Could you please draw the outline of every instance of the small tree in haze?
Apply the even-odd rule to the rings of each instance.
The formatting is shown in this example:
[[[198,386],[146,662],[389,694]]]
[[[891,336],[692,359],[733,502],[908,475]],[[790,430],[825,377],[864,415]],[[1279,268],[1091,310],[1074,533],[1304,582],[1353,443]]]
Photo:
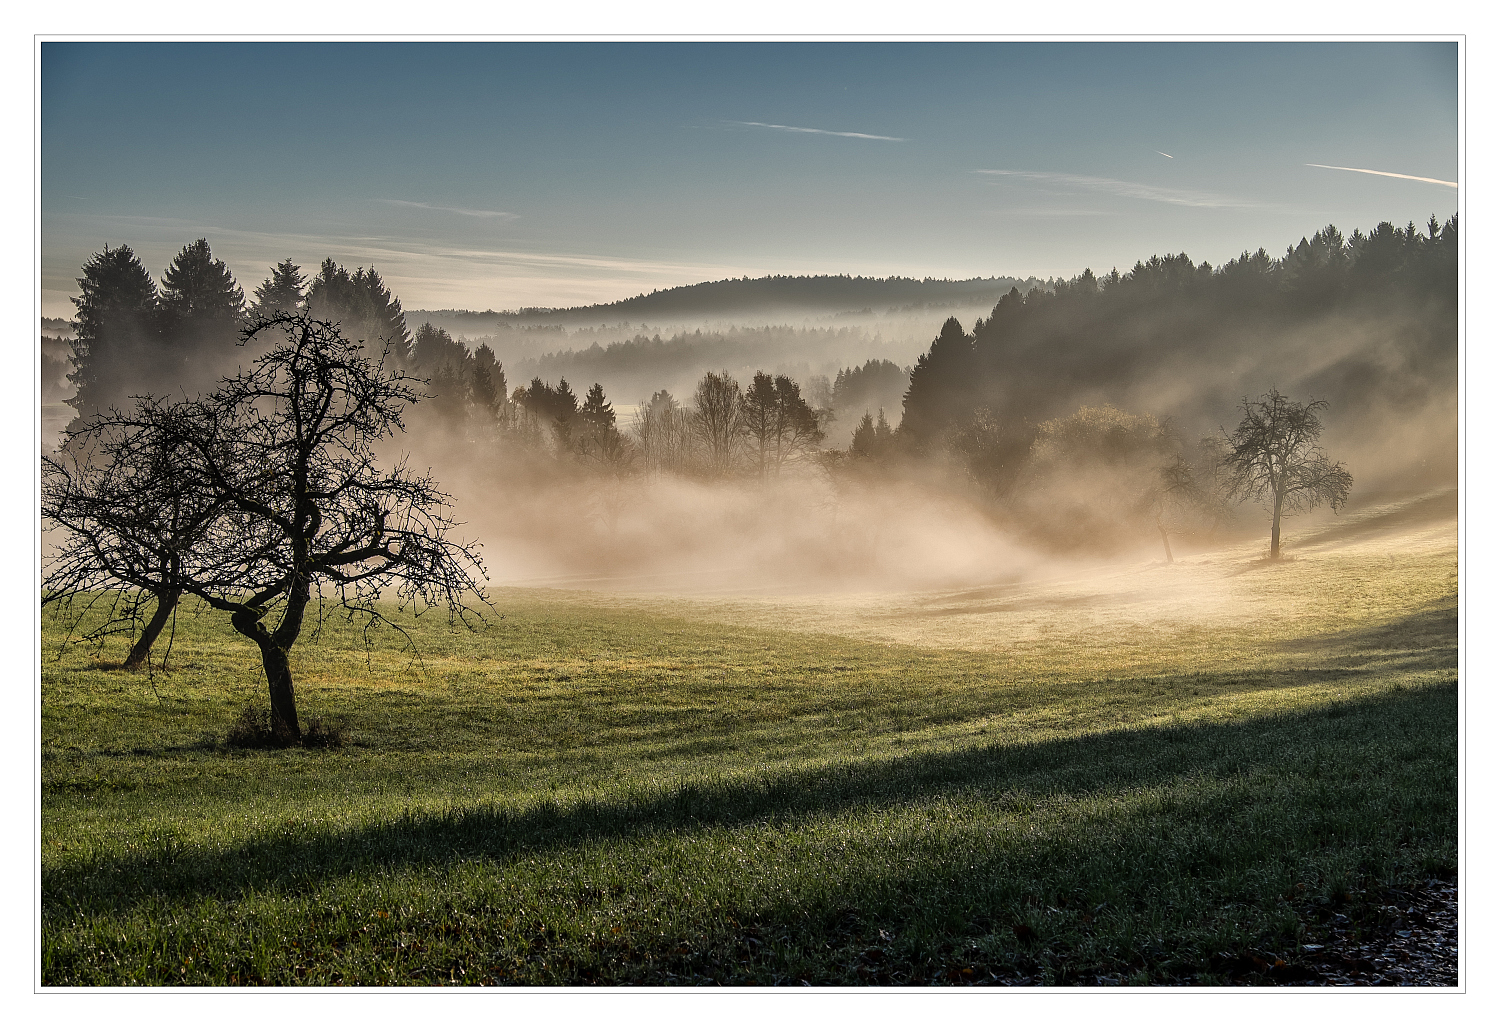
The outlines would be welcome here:
[[[697,432],[703,440],[709,453],[711,470],[717,475],[726,474],[730,469],[736,442],[742,430],[739,384],[726,370],[720,373],[708,372],[699,382],[694,393],[692,415]]]
[[[852,436],[849,452],[852,457],[867,459],[879,459],[888,455],[894,440],[894,434],[886,418],[884,408],[879,408],[878,418],[873,418],[867,409],[863,415]]]
[[[1345,503],[1353,479],[1341,463],[1332,461],[1316,443],[1323,430],[1317,413],[1328,408],[1326,401],[1314,400],[1302,405],[1285,397],[1274,389],[1254,401],[1246,398],[1240,408],[1246,413],[1235,433],[1226,436],[1228,451],[1221,461],[1226,473],[1228,493],[1232,500],[1252,499],[1266,503],[1272,516],[1270,557],[1279,558],[1281,518],[1314,509],[1326,501],[1335,512]]]
[[[649,402],[643,400],[637,405],[632,428],[641,456],[643,470],[649,474],[683,470],[691,459],[694,435],[694,425],[691,412],[684,410],[668,390],[660,390],[653,394]]]
[[[300,268],[289,258],[272,267],[270,276],[256,288],[251,309],[252,316],[270,317],[279,312],[295,313],[302,307],[308,280],[300,272]]]
[[[766,373],[757,371],[741,397],[739,403],[740,420],[746,433],[755,446],[758,472],[763,479],[766,475],[768,459],[774,453],[778,419],[778,398],[773,377]]]
[[[598,463],[618,475],[624,473],[629,453],[626,441],[616,425],[616,415],[612,404],[607,400],[601,383],[595,383],[588,392],[578,414],[580,429],[577,441],[579,452],[584,458]]]
[[[801,395],[799,385],[786,375],[776,375],[774,382],[776,405],[775,434],[775,454],[778,470],[782,463],[820,442],[824,436],[815,413]]]

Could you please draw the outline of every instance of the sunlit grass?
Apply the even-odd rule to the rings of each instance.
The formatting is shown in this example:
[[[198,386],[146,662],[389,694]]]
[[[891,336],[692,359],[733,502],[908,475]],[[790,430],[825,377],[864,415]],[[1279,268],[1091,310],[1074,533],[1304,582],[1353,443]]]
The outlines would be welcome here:
[[[825,983],[969,981],[1024,974],[1037,981],[1213,981],[1212,955],[1250,947],[1283,952],[1319,932],[1316,904],[1456,867],[1456,551],[1440,532],[1319,544],[1276,566],[1238,550],[988,595],[883,598],[888,619],[872,621],[873,598],[719,600],[501,591],[490,628],[474,635],[433,616],[407,623],[420,653],[334,620],[293,652],[302,713],[346,723],[354,741],[342,750],[233,751],[220,741],[242,704],[264,697],[258,657],[210,611],[183,612],[165,676],[111,670],[126,645],[58,650],[68,624],[43,616],[43,983]],[[889,641],[919,636],[921,624],[943,647]]]

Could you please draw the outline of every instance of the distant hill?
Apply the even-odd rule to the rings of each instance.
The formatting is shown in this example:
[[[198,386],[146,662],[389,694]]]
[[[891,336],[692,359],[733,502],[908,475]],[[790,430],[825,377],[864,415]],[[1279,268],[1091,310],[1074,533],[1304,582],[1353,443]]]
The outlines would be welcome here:
[[[1050,283],[1034,278],[993,277],[962,280],[826,276],[772,276],[721,280],[668,288],[605,304],[566,308],[526,308],[504,311],[408,310],[407,321],[414,327],[428,321],[465,334],[494,332],[496,326],[547,323],[570,325],[683,321],[701,319],[784,318],[794,316],[851,314],[878,317],[911,310],[991,307],[1012,288],[1048,287]]]

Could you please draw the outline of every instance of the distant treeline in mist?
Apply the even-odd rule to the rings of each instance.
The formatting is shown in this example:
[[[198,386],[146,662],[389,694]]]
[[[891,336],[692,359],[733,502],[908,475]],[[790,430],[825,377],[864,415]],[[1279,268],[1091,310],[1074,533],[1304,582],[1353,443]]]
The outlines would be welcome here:
[[[828,356],[881,354],[888,348],[881,335],[858,328],[794,328],[789,326],[731,327],[722,331],[679,332],[667,338],[639,334],[629,339],[581,349],[562,350],[512,362],[517,374],[525,379],[536,376],[553,381],[565,377],[578,381],[600,381],[624,396],[647,395],[661,388],[687,392],[706,369],[727,368],[746,378],[762,367],[810,380],[827,371],[837,375],[839,367],[825,368]],[[899,391],[883,402],[894,415],[906,386],[904,375]]]
[[[756,278],[743,277],[668,288],[609,303],[566,308],[529,307],[516,310],[475,312],[451,310],[413,312],[415,317],[433,321],[453,331],[489,332],[497,322],[516,325],[542,318],[568,324],[588,324],[647,319],[659,321],[752,315],[760,318],[772,312],[815,312],[823,314],[847,311],[879,314],[929,307],[987,306],[1011,288],[1047,288],[1052,282],[1033,278],[996,277],[959,280],[897,277],[878,278],[840,275],[798,276],[775,275]],[[459,327],[450,321],[471,317],[475,324]]]
[[[1149,535],[1209,530],[1231,517],[1217,480],[1226,423],[1234,423],[1241,400],[1277,388],[1288,396],[1329,401],[1327,441],[1337,458],[1350,458],[1357,483],[1424,487],[1456,476],[1459,242],[1457,216],[1422,229],[1385,224],[1347,237],[1330,225],[1272,258],[1263,248],[1215,268],[1181,254],[1140,261],[1128,271],[1009,289],[971,329],[950,317],[912,368],[873,354],[818,374],[793,371],[798,353],[879,347],[881,339],[854,328],[732,328],[630,338],[513,361],[510,376],[493,346],[467,341],[426,320],[412,333],[401,305],[373,269],[349,270],[326,258],[309,279],[290,259],[275,266],[249,299],[202,239],[184,247],[156,284],[127,245],[100,251],[83,269],[70,365],[60,336],[45,344],[43,376],[67,375],[80,416],[140,394],[195,393],[250,356],[235,344],[248,315],[295,309],[339,323],[344,334],[382,349],[387,362],[426,381],[429,398],[408,414],[404,448],[504,507],[494,490],[539,491],[559,482],[649,482],[672,476],[703,482],[820,476],[826,487],[879,490],[882,483],[963,496],[1020,535],[1053,547],[1110,546]],[[922,295],[952,298],[1003,280],[953,282],[828,277],[729,281],[635,298],[670,305],[695,289],[721,303],[727,294],[823,297],[831,305]]]

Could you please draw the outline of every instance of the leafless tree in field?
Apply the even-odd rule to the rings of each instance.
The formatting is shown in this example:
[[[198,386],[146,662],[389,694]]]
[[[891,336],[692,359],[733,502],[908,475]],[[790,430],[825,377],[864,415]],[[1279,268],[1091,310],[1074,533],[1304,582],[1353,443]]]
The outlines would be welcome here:
[[[1273,560],[1280,555],[1281,517],[1306,512],[1326,502],[1336,511],[1345,503],[1353,479],[1341,463],[1332,461],[1316,443],[1323,430],[1317,413],[1328,408],[1326,401],[1314,400],[1302,405],[1285,397],[1274,389],[1254,401],[1247,398],[1240,405],[1245,415],[1234,434],[1225,434],[1229,452],[1222,458],[1231,500],[1252,499],[1265,502],[1272,516],[1270,555]]]

